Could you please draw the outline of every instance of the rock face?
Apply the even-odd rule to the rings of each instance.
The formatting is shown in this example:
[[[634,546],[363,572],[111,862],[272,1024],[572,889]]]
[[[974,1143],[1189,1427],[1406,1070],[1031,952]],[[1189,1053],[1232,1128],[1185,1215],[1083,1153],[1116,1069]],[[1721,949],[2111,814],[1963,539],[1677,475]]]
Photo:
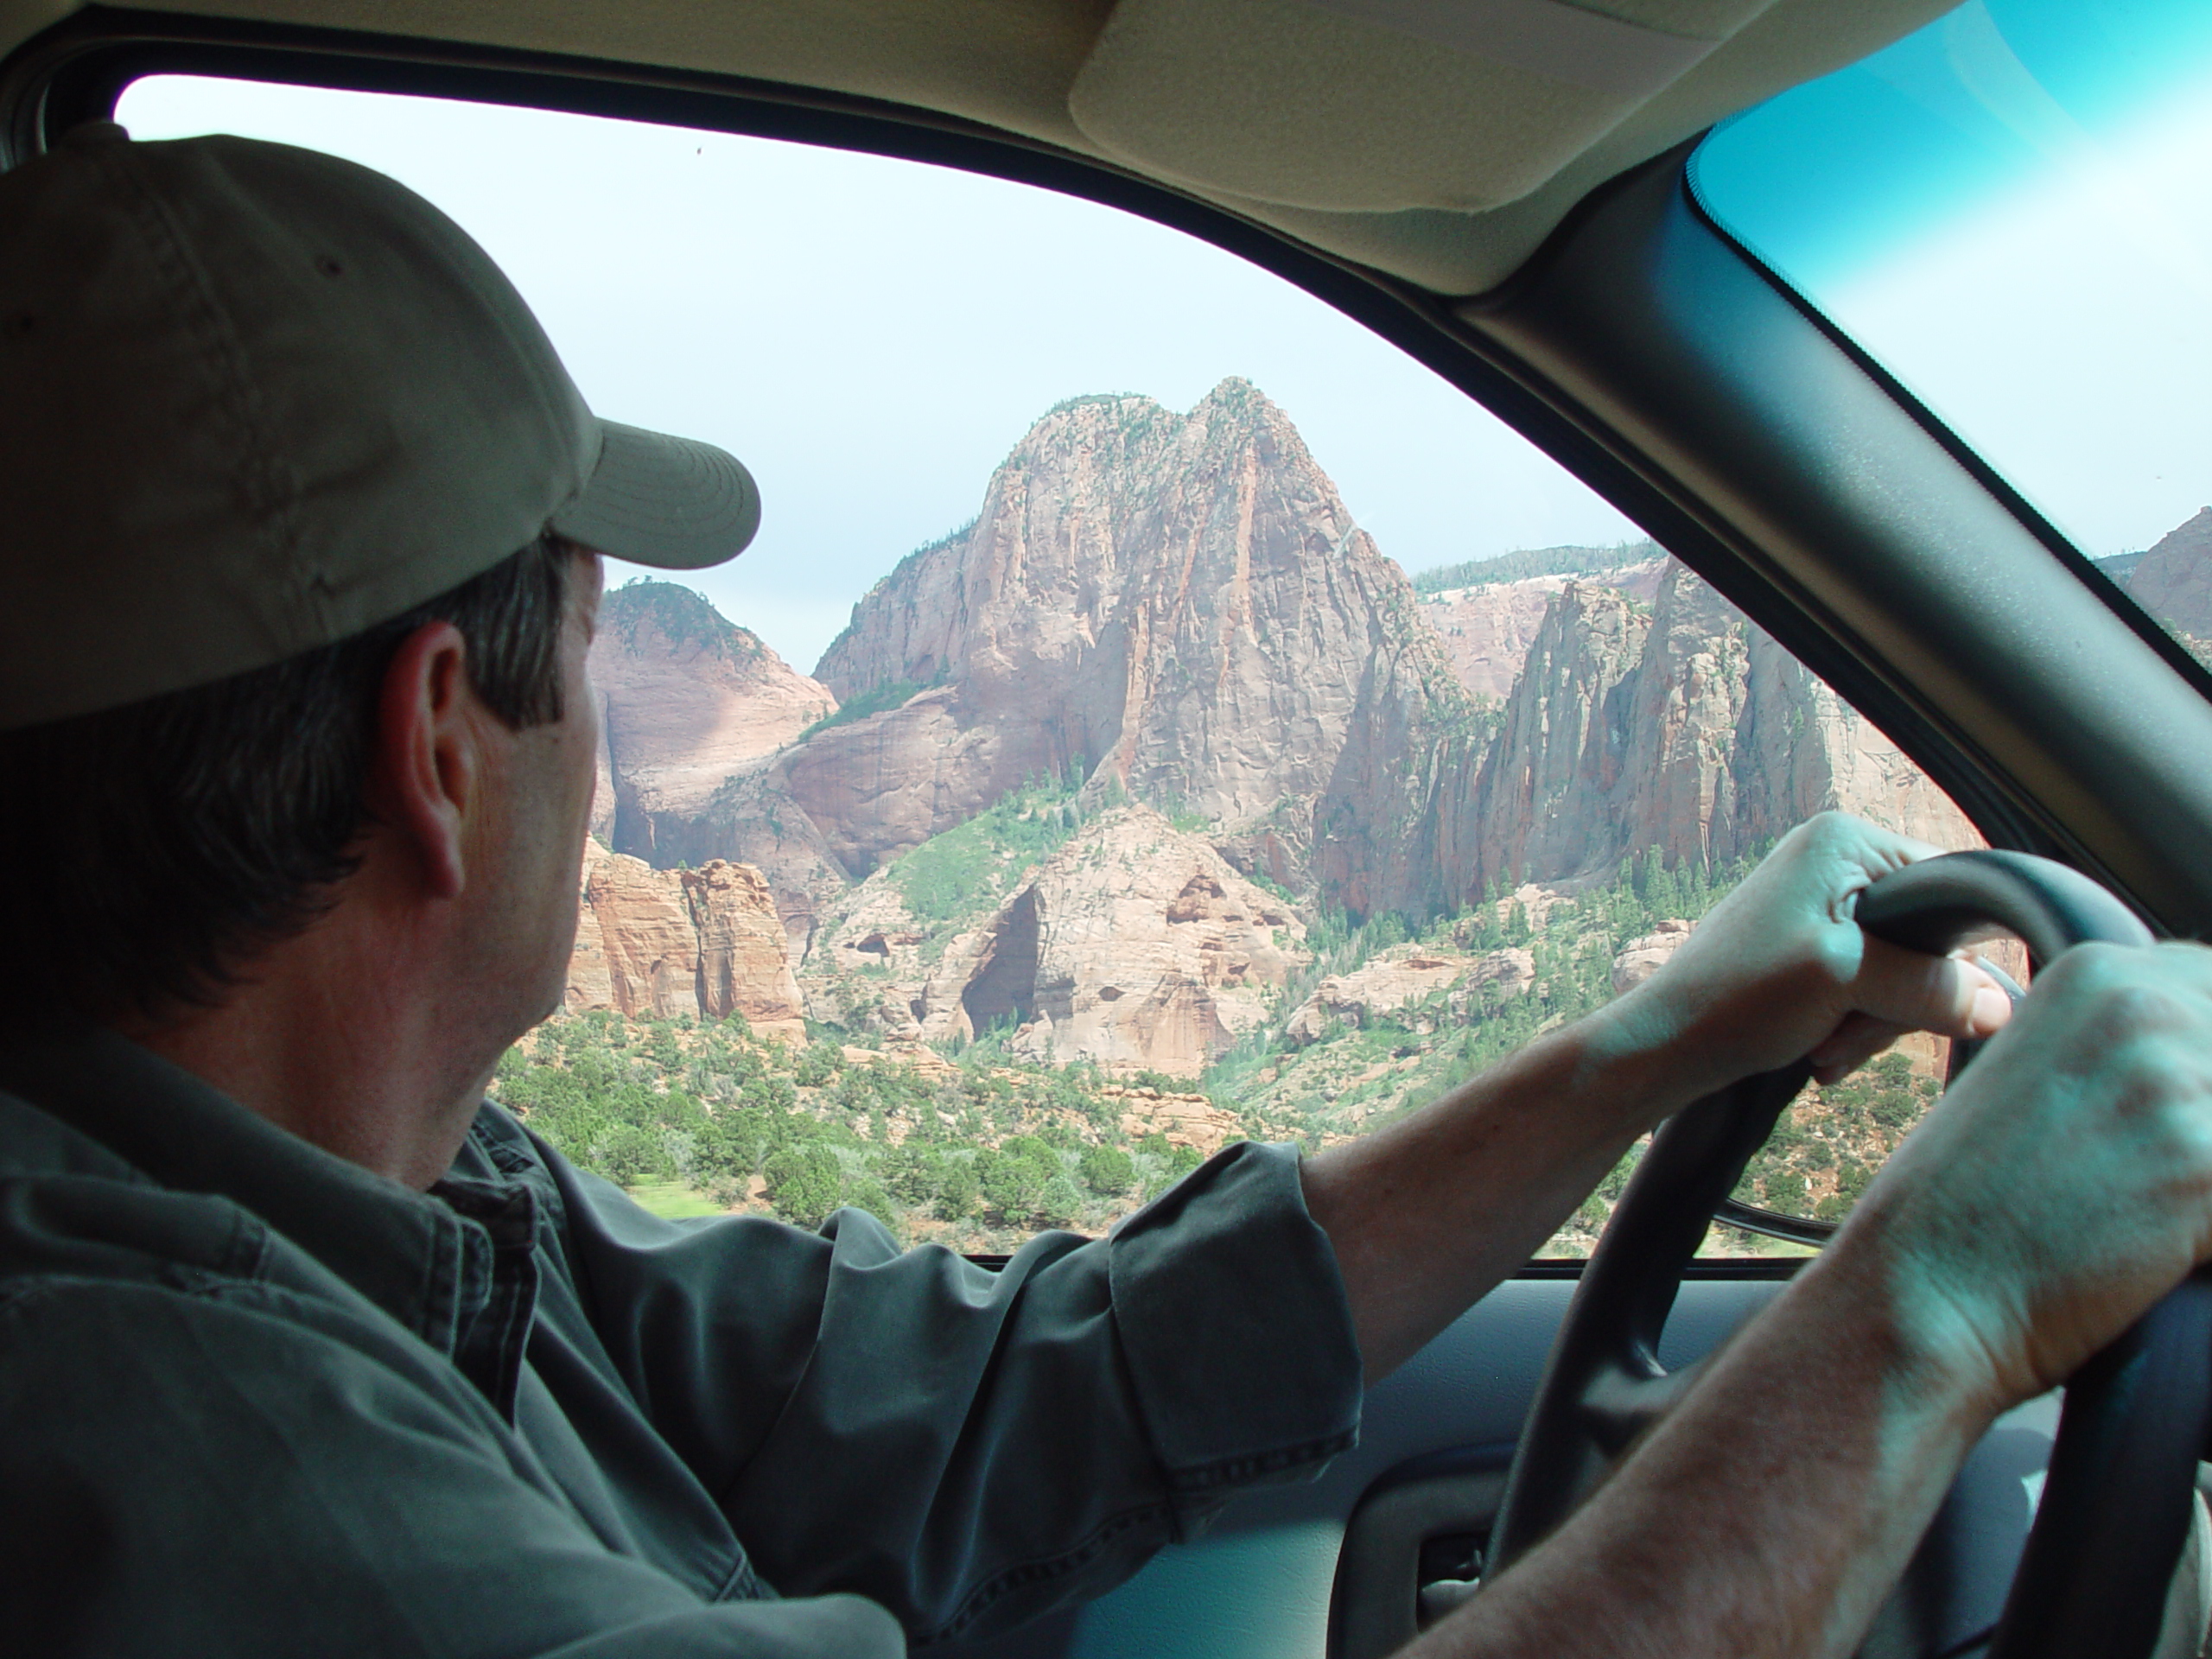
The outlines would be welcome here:
[[[2170,629],[2196,639],[2212,639],[2212,506],[2209,506],[2159,540],[2138,560],[2125,581],[2131,595]]]
[[[1288,906],[1240,876],[1204,839],[1180,832],[1152,809],[1130,804],[1101,814],[1027,875],[986,922],[947,941],[932,961],[928,931],[914,923],[887,875],[870,878],[838,925],[818,934],[805,964],[808,1002],[820,1016],[874,1024],[895,1040],[969,1039],[991,1027],[1014,1023],[1014,1053],[1061,1063],[1086,1059],[1122,1072],[1146,1070],[1190,1077],[1266,1016],[1269,997],[1300,959],[1304,928]]]
[[[1552,603],[1576,577],[1541,575],[1442,591],[1423,595],[1420,613],[1442,642],[1453,671],[1468,690],[1480,697],[1502,701],[1512,693]],[[1646,606],[1653,601],[1665,569],[1665,560],[1656,558],[1579,579],[1583,586],[1610,588]]]
[[[1510,946],[1474,957],[1455,952],[1400,946],[1346,974],[1325,977],[1285,1024],[1285,1038],[1294,1045],[1319,1040],[1339,1021],[1363,1026],[1375,1015],[1395,1013],[1446,993],[1439,1017],[1449,1020],[1463,1020],[1472,1008],[1523,995],[1535,984],[1535,962],[1530,950]]]
[[[1570,582],[1553,601],[1478,769],[1471,759],[1440,769],[1436,838],[1446,888],[1471,897],[1500,882],[1558,881],[1609,869],[1623,856],[1657,847],[1670,860],[1726,861],[1747,855],[1807,817],[1838,807],[1949,849],[1984,844],[1966,818],[1909,759],[1684,566],[1669,561],[1648,616],[1620,592]]]
[[[702,595],[671,582],[641,580],[613,590],[604,599],[588,665],[603,716],[602,767],[594,829],[617,850],[664,864],[673,860],[655,858],[658,825],[671,817],[681,818],[699,810],[734,772],[794,741],[806,727],[835,710],[836,700],[824,687],[792,670],[754,635],[722,618]]]
[[[1676,918],[1661,921],[1651,932],[1630,940],[1615,956],[1611,972],[1611,985],[1616,995],[1624,994],[1654,976],[1671,957],[1694,931],[1694,922]]]
[[[737,1012],[760,1032],[803,1041],[804,1033],[798,989],[785,953],[785,938],[766,881],[751,868],[715,861],[697,871],[656,871],[639,859],[610,852],[594,840],[587,843],[577,940],[565,1003],[570,1013],[607,1007],[628,1016],[722,1018]]]
[[[1467,702],[1404,577],[1357,526],[1283,414],[1245,381],[1228,380],[1185,416],[1139,397],[1077,399],[1042,418],[994,475],[974,525],[912,556],[863,599],[817,672],[841,700],[893,696],[898,705],[824,731],[730,789],[662,847],[756,862],[808,902],[971,816],[1027,779],[1077,774],[1109,791],[1198,814],[1228,830],[1266,822],[1299,859],[1319,836],[1349,849],[1337,865],[1363,874],[1374,856],[1398,857],[1401,823],[1418,810],[1409,761],[1437,713]],[[772,817],[784,825],[777,851],[762,848]]]

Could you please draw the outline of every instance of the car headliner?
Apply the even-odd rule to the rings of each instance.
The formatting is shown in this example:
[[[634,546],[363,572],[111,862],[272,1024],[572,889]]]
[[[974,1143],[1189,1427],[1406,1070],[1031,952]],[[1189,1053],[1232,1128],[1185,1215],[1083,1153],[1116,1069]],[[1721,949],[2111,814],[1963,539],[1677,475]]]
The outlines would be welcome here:
[[[1737,111],[1866,55],[1951,8],[1948,0],[1616,0],[1590,10],[1541,0],[577,0],[554,8],[523,0],[222,0],[164,8],[166,15],[362,31],[759,79],[875,99],[992,127],[1164,181],[1273,227],[1321,251],[1446,295],[1491,289],[1520,264],[1590,188]],[[1343,14],[1380,10],[1519,19],[1596,11],[1663,43],[1720,42],[1656,92],[1596,98],[1573,82],[1575,54],[1560,52],[1561,76],[1439,46]],[[10,50],[80,9],[50,0],[0,0],[0,43]],[[1351,150],[1364,160],[1356,176],[1298,187],[1301,152],[1321,171]],[[1255,167],[1272,177],[1264,201],[1245,189]],[[1350,95],[1319,109],[1314,78]],[[1162,54],[1217,51],[1197,67]],[[1576,119],[1550,119],[1566,104]]]

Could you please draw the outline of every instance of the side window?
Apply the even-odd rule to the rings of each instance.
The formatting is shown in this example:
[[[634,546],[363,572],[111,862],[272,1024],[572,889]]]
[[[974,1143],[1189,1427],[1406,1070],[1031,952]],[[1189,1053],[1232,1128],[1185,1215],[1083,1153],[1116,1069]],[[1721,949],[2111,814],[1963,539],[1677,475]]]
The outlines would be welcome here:
[[[939,170],[752,141],[510,110],[171,79],[130,88],[120,113],[141,137],[219,128],[332,149],[398,175],[454,213],[511,269],[600,410],[727,443],[761,475],[768,527],[737,564],[683,584],[613,570],[591,660],[605,741],[566,1004],[501,1062],[494,1095],[569,1157],[671,1216],[756,1210],[813,1226],[842,1205],[870,1210],[905,1239],[1002,1252],[1045,1225],[1099,1230],[1236,1138],[1328,1146],[1384,1124],[1656,970],[1729,885],[1796,821],[1839,805],[1948,847],[1979,844],[1967,821],[1899,753],[1711,588],[1484,412],[1319,302],[1211,248],[1106,209]],[[1938,1056],[1923,1046],[1802,1105],[1747,1192],[1777,1209],[1840,1209],[1925,1101]],[[1556,1255],[1586,1252],[1625,1170],[1552,1243]]]

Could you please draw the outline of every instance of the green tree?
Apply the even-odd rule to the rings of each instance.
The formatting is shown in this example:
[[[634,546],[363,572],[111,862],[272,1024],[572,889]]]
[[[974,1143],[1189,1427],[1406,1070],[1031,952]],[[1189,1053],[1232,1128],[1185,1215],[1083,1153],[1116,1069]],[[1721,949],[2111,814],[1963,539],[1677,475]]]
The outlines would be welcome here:
[[[1118,1147],[1102,1146],[1087,1147],[1080,1155],[1079,1168],[1084,1183],[1100,1196],[1111,1196],[1125,1192],[1135,1184],[1136,1177],[1135,1165],[1128,1153]]]
[[[1036,1213],[1047,1182],[1059,1173],[1056,1158],[1048,1162],[1026,1149],[1009,1150],[1004,1147],[978,1153],[976,1166],[983,1199],[1009,1222],[1023,1221]]]
[[[845,1060],[842,1050],[835,1045],[821,1041],[808,1044],[792,1070],[792,1080],[802,1087],[818,1087],[827,1084],[845,1068]]]
[[[804,1142],[786,1145],[769,1155],[763,1166],[768,1197],[778,1215],[796,1225],[817,1229],[840,1203],[843,1185],[842,1167],[836,1154],[825,1145]]]
[[[933,1208],[940,1217],[948,1221],[960,1221],[973,1215],[982,1194],[976,1169],[970,1160],[956,1157],[944,1159],[938,1172]]]

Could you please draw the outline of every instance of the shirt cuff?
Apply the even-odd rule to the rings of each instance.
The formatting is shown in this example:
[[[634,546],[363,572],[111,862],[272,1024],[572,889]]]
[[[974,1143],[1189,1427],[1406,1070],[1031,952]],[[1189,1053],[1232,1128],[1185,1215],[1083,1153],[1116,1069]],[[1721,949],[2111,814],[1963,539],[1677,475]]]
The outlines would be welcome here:
[[[1306,1211],[1295,1147],[1246,1143],[1227,1148],[1122,1225],[1108,1243],[1114,1314],[1141,1414],[1173,1493],[1202,1510],[1237,1487],[1314,1478],[1326,1460],[1357,1443],[1363,1375],[1351,1312],[1332,1243]]]

